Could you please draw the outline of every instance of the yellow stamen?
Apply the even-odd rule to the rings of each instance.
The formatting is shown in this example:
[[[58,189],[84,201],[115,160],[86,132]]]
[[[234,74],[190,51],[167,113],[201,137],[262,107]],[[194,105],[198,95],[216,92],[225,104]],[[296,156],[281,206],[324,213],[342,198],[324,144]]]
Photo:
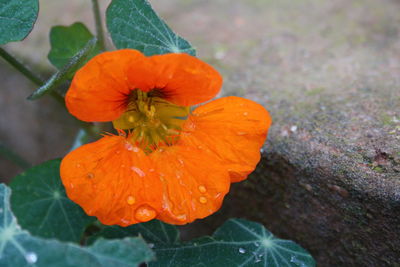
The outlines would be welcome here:
[[[179,106],[171,103],[151,92],[143,92],[137,89],[131,94],[129,103],[126,112],[121,115],[118,119],[113,121],[114,128],[121,130],[127,130],[131,133],[130,136],[132,142],[140,144],[144,149],[148,149],[153,146],[157,146],[164,143],[170,143],[175,141],[181,127],[189,113],[189,107]]]

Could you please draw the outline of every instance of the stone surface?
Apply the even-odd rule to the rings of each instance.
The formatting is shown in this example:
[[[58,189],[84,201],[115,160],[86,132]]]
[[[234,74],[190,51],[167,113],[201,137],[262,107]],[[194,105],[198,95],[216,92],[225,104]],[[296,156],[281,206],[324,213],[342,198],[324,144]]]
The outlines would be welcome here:
[[[154,6],[175,30],[198,48],[198,56],[214,65],[223,73],[225,80],[223,95],[239,95],[258,101],[269,110],[274,120],[261,161],[255,173],[244,183],[235,184],[220,213],[187,227],[187,237],[209,232],[221,224],[224,219],[231,216],[244,217],[262,222],[273,232],[281,237],[293,239],[312,252],[320,266],[399,266],[400,228],[400,29],[399,2],[394,0],[344,0],[330,1],[308,0],[242,0],[238,1],[220,0],[165,0],[152,2]],[[73,0],[69,4],[61,3],[42,4],[40,19],[50,14],[49,22],[70,24],[76,20],[91,21],[90,7],[81,1]],[[55,133],[60,141],[43,144],[33,140],[23,145],[19,143],[31,127],[15,123],[11,128],[1,120],[1,134],[7,130],[8,135],[17,138],[10,144],[18,146],[21,151],[33,149],[42,150],[59,148],[61,157],[68,144],[61,133]],[[50,25],[43,23],[43,31],[39,29],[18,47],[14,43],[9,47],[17,52],[23,50],[31,58],[31,53],[25,48],[39,42],[32,61],[41,65],[48,51],[47,38]],[[21,102],[20,113],[29,112],[25,104]],[[49,131],[49,127],[39,127],[38,133]],[[64,10],[61,14],[45,10]],[[32,117],[30,121],[37,123],[38,118]],[[11,117],[7,120],[13,120],[13,112],[8,111]],[[11,94],[21,88],[6,91]],[[18,117],[23,123],[29,125],[22,117]],[[103,9],[108,1],[101,1]]]

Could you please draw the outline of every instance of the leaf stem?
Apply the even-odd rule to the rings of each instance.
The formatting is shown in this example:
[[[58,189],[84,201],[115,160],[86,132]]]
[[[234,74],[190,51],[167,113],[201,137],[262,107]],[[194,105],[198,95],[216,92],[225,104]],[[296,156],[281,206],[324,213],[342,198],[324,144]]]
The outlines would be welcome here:
[[[26,77],[36,85],[40,87],[43,83],[42,79],[41,79],[33,73],[26,67],[16,59],[10,54],[2,48],[0,46],[0,53],[1,57],[5,60],[15,68],[19,71]]]
[[[95,20],[96,32],[99,48],[100,50],[104,51],[105,49],[105,43],[103,26],[101,17],[99,5],[98,0],[92,0],[92,6]]]
[[[41,87],[44,83],[42,79],[35,74],[20,62],[13,56],[7,52],[7,51],[0,47],[0,56],[11,65],[27,78],[36,85]],[[51,95],[55,100],[63,106],[65,106],[65,103],[63,97],[61,96],[56,92],[52,92]]]

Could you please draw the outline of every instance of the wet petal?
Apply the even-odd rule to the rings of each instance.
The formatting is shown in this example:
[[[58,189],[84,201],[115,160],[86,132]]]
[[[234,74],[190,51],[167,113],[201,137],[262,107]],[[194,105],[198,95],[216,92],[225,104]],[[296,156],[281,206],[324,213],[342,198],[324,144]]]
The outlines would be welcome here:
[[[238,97],[225,97],[210,102],[195,109],[183,127],[183,133],[180,139],[180,143],[184,145],[196,147],[200,146],[212,152],[229,172],[232,182],[237,182],[247,178],[247,177],[255,168],[260,159],[260,149],[265,141],[268,129],[272,121],[268,112],[260,105],[250,100]]]
[[[115,224],[124,226],[153,219],[161,209],[162,199],[162,185],[158,177],[152,172],[151,161],[140,148],[128,144],[125,138],[118,136],[106,136],[96,142],[82,146],[68,154],[61,163],[61,177],[69,198],[81,206],[89,216],[95,216],[104,224],[110,225]]]
[[[228,193],[230,185],[230,179],[228,173],[215,156],[199,148],[178,145],[174,145],[163,150],[159,150],[150,154],[155,166],[155,171],[159,176],[163,184],[163,202],[162,209],[156,218],[165,222],[173,224],[185,224],[191,222],[196,219],[203,218],[213,213],[219,209],[222,203],[224,196]]]

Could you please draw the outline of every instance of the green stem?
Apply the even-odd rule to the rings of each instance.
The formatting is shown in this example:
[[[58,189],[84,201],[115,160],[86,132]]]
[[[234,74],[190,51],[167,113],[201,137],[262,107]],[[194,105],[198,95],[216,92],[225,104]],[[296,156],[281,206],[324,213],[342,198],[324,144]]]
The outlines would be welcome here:
[[[41,86],[43,83],[43,81],[37,76],[33,73],[21,63],[17,60],[10,54],[2,48],[0,46],[0,54],[5,60],[19,71],[26,77],[31,81],[38,86]]]
[[[92,0],[92,6],[95,19],[96,31],[96,33],[98,41],[99,49],[103,51],[105,50],[105,43],[103,26],[101,17],[99,5],[98,0]]]
[[[0,56],[26,77],[36,85],[40,87],[44,84],[43,80],[36,75],[16,59],[10,54],[2,48],[0,46]],[[65,108],[65,101],[63,97],[55,91],[51,91],[50,94],[57,102]],[[81,127],[89,134],[93,135],[94,133],[93,129],[92,128],[92,124],[79,121]]]
[[[38,86],[42,86],[44,84],[43,80],[26,67],[14,57],[5,50],[4,49],[0,47],[0,56],[11,65],[36,85]],[[59,103],[65,107],[65,103],[63,97],[58,94],[57,92],[53,91],[52,93],[51,91],[51,96]]]

